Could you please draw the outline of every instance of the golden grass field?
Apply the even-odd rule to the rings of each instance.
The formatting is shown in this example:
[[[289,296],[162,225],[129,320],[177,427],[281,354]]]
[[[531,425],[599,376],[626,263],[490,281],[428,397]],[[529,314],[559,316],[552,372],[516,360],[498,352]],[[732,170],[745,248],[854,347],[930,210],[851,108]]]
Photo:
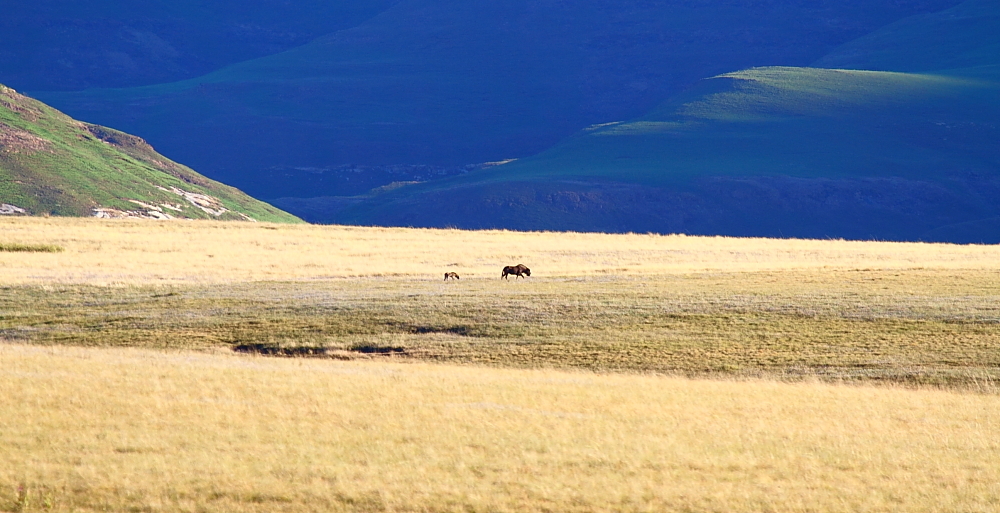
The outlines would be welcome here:
[[[0,502],[30,511],[781,511],[995,511],[1000,499],[1000,399],[997,395],[765,382],[704,381],[652,376],[492,369],[417,364],[252,358],[198,353],[50,347],[0,346],[0,461]]]
[[[933,244],[688,237],[682,235],[628,234],[619,235],[540,232],[476,231],[209,222],[148,223],[141,220],[102,221],[91,219],[43,218],[0,218],[0,235],[5,243],[57,245],[66,251],[25,255],[0,252],[0,284],[80,284],[115,285],[320,280],[341,278],[403,276],[412,278],[443,279],[444,272],[456,271],[463,277],[499,277],[502,266],[523,262],[533,269],[537,277],[554,277],[635,274],[649,275],[714,271],[745,272],[768,270],[891,269],[998,270],[1000,247]]]
[[[1000,248],[994,246],[669,236],[542,233],[43,218],[0,218],[0,249],[0,273],[0,511],[996,511],[1000,500]],[[532,268],[531,279],[500,281],[501,266],[522,262]],[[313,358],[266,358],[260,354],[309,355]],[[442,281],[446,271],[458,271],[461,281]]]

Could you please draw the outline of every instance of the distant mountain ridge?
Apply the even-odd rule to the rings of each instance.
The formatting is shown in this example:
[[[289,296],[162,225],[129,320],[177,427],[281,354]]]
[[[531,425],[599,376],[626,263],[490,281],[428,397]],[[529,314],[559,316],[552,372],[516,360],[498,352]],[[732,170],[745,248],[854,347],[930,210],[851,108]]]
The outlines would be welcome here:
[[[596,125],[533,157],[457,177],[402,188],[327,214],[330,221],[364,224],[672,232],[711,234],[973,242],[1000,242],[1000,52],[993,51],[1000,39],[1000,1],[970,0],[951,9],[903,20],[845,45],[816,62],[868,66],[882,71],[786,67],[765,67],[721,74],[706,80],[635,120]]]
[[[295,217],[272,206],[254,199],[233,188],[209,179],[158,154],[143,139],[109,128],[77,121],[41,103],[0,84],[0,215],[43,215],[150,218],[155,219],[208,219],[287,222],[302,222]]]

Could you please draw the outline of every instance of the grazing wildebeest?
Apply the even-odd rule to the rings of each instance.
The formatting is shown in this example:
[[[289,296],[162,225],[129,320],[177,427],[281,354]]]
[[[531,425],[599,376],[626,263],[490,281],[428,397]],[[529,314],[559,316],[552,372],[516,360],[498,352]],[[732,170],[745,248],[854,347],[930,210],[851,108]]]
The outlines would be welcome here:
[[[460,279],[460,276],[455,272],[448,272],[444,274],[444,280],[446,281],[450,278],[456,279],[456,280]]]
[[[517,266],[504,266],[502,273],[502,278],[507,279],[508,274],[513,274],[517,277],[528,276],[530,277],[531,274],[530,269],[522,264],[518,264]]]

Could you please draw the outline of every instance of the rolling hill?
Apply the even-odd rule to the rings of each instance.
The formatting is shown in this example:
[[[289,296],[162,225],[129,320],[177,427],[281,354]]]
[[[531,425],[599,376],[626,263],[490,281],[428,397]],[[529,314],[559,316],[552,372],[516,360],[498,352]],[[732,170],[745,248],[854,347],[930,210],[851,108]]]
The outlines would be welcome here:
[[[77,121],[41,103],[0,84],[0,215],[36,215],[245,220],[284,222],[301,222],[296,217],[246,195],[238,190],[209,179],[158,154],[140,138],[109,128]]]
[[[994,51],[1000,38],[1000,1],[972,0],[952,9],[899,21],[832,52],[816,64],[880,68],[884,71],[788,67],[763,67],[716,75],[633,120],[596,125],[533,157],[446,180],[400,188],[329,215],[333,221],[364,224],[672,232],[743,235],[945,240],[960,242],[1000,242],[1000,52]]]
[[[401,0],[360,25],[332,33],[293,49],[228,67],[194,79],[149,87],[32,94],[74,116],[139,134],[162,150],[209,175],[262,198],[355,194],[357,181],[306,179],[346,164],[459,166],[533,155],[590,124],[637,117],[702,78],[745,67],[771,65],[807,65],[839,45],[913,13],[930,12],[956,4],[958,0],[802,0],[794,2],[767,0],[727,0],[708,2],[673,0],[518,0],[503,2],[456,0]]]

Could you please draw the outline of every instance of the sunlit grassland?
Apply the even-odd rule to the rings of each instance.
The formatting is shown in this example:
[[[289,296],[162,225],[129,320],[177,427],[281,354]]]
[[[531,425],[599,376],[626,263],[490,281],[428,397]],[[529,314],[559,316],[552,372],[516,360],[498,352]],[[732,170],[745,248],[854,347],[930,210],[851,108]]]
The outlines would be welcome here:
[[[26,346],[0,344],[0,508],[28,511],[812,511],[990,511],[1000,499],[1000,396],[980,394],[752,381],[695,381],[664,377],[300,359],[271,359],[187,352]]]
[[[0,284],[71,284],[122,285],[249,282],[258,281],[335,281],[346,278],[399,277],[408,279],[441,279],[445,271],[456,271],[464,277],[499,278],[501,267],[523,262],[534,270],[533,278],[603,276],[722,272],[814,270],[820,279],[827,270],[994,270],[1000,260],[1000,247],[831,240],[786,240],[716,237],[686,237],[681,235],[482,231],[294,225],[261,223],[203,222],[150,223],[145,221],[60,218],[0,218],[0,244],[56,245],[66,251],[50,254],[20,254],[0,252]]]
[[[665,236],[329,227],[207,222],[152,222],[0,218],[0,244],[59,246],[62,253],[0,251],[0,510],[36,511],[990,511],[1000,499],[1000,300],[999,248],[992,246]],[[528,279],[500,280],[500,267],[522,261],[533,269]],[[455,270],[463,279],[444,282],[443,273]],[[312,358],[263,358],[257,354],[298,355]]]

